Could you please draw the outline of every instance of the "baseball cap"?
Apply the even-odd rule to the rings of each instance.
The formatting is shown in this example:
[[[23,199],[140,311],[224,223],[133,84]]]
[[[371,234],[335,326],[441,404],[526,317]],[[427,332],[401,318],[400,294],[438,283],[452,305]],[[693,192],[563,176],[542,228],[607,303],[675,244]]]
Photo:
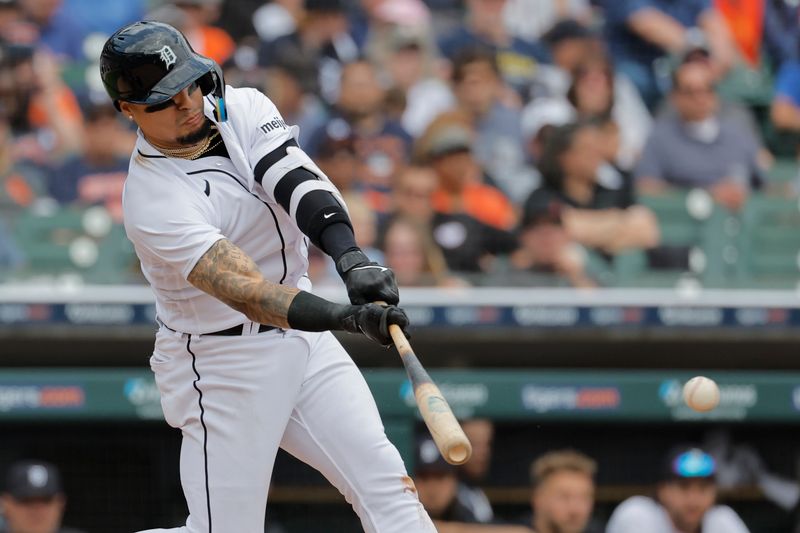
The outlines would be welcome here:
[[[16,499],[20,500],[53,497],[63,492],[60,473],[54,465],[41,461],[20,461],[11,465],[7,475],[4,490]]]
[[[425,437],[417,440],[415,459],[415,475],[425,474],[448,473],[455,471],[455,467],[451,464],[447,463],[440,453],[434,441],[431,438]]]
[[[716,463],[712,456],[698,447],[681,445],[672,449],[667,454],[663,465],[661,481],[673,481],[683,479],[714,479],[716,472]]]
[[[543,35],[542,40],[550,46],[556,45],[565,40],[578,39],[588,39],[594,37],[594,33],[587,27],[573,19],[566,19],[558,22],[549,30]]]
[[[562,221],[561,215],[562,207],[562,203],[552,196],[546,195],[538,195],[534,194],[525,202],[521,224],[521,228],[531,228],[543,224],[550,224],[561,225]]]
[[[454,124],[442,128],[438,131],[430,138],[425,154],[428,159],[435,159],[447,155],[462,152],[467,152],[471,151],[473,142],[472,135],[469,129],[459,125]]]

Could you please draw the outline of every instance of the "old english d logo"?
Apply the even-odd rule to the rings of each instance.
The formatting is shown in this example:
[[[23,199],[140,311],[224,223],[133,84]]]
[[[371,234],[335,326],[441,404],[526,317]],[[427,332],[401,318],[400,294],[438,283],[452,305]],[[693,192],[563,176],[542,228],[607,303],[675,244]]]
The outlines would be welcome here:
[[[160,58],[165,64],[165,66],[168,70],[176,62],[177,58],[173,51],[169,46],[165,45],[159,50]]]

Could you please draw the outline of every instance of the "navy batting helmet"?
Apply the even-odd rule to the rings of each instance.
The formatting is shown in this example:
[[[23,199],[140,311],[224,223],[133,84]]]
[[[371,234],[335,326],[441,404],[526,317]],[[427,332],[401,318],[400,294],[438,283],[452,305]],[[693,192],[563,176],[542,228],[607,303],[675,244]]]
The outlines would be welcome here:
[[[181,32],[168,24],[152,21],[139,21],[121,28],[106,41],[100,59],[101,78],[108,93],[119,111],[119,101],[149,105],[161,103],[171,98],[196,80],[204,95],[212,94],[216,100],[218,121],[226,120],[224,101],[224,80],[221,69],[216,62],[195,52]]]

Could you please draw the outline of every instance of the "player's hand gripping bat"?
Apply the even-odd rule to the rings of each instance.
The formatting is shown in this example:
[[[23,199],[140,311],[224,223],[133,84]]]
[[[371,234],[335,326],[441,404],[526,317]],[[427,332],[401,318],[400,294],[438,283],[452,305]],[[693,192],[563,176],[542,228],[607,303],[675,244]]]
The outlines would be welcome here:
[[[437,385],[432,380],[418,359],[400,327],[391,323],[389,330],[395,345],[400,355],[407,374],[411,382],[417,404],[424,421],[444,459],[450,464],[459,465],[468,461],[471,456],[472,448],[470,443]]]

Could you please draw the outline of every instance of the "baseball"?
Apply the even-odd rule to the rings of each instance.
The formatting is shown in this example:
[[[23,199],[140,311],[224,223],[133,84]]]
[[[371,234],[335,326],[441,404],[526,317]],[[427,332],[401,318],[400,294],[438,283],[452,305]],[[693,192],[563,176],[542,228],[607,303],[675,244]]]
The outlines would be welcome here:
[[[714,380],[703,376],[696,376],[686,382],[683,388],[683,398],[687,405],[694,410],[700,412],[705,412],[713,410],[719,404],[720,396],[720,391],[718,386]]]

